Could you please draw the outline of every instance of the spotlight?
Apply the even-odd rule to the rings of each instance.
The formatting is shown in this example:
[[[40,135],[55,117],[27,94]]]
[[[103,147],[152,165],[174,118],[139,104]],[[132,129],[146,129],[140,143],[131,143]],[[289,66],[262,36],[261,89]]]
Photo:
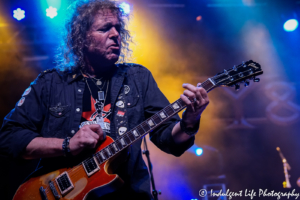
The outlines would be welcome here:
[[[201,148],[197,148],[195,151],[195,152],[197,156],[201,156],[203,153],[203,149]]]
[[[283,26],[284,30],[288,32],[291,32],[297,29],[298,25],[298,21],[295,19],[290,19],[286,21]]]
[[[123,11],[123,13],[127,15],[128,14],[130,13],[130,5],[127,3],[124,2],[119,5],[119,6]]]
[[[13,11],[13,17],[19,21],[25,18],[25,11],[19,8],[17,8],[17,9]]]
[[[196,17],[197,22],[198,21],[202,20],[202,16],[200,15]]]
[[[46,9],[46,16],[50,17],[51,18],[55,18],[53,17],[57,16],[57,9],[51,6],[50,7]]]

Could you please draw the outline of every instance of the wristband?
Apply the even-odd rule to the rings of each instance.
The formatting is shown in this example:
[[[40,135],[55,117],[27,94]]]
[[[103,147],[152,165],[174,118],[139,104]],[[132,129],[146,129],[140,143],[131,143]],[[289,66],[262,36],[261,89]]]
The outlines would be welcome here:
[[[184,122],[182,121],[184,120],[180,120],[180,127],[182,131],[191,136],[195,135],[198,131],[200,123],[200,119],[198,122],[199,123],[195,124],[197,125],[191,128],[188,128]]]
[[[63,142],[62,145],[62,149],[64,153],[64,156],[67,157],[72,157],[72,155],[70,151],[69,143],[70,141],[70,137],[66,137]]]

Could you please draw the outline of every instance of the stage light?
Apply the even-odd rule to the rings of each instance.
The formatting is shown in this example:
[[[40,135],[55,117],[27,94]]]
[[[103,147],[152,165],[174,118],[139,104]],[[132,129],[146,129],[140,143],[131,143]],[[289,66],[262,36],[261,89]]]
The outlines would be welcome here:
[[[129,14],[130,12],[130,5],[127,3],[124,2],[120,4],[120,8],[122,9],[124,14]]]
[[[203,153],[203,149],[201,148],[197,148],[195,152],[197,156],[201,156]]]
[[[290,19],[285,22],[283,27],[285,31],[290,32],[291,32],[297,29],[298,25],[298,21],[295,19]]]
[[[53,17],[57,16],[57,9],[51,6],[50,7],[46,9],[46,16],[50,17],[51,18],[55,18]]]
[[[25,18],[25,11],[19,8],[17,8],[17,9],[13,11],[13,17],[19,21]]]
[[[200,15],[196,17],[197,22],[198,21],[202,20],[202,16]]]

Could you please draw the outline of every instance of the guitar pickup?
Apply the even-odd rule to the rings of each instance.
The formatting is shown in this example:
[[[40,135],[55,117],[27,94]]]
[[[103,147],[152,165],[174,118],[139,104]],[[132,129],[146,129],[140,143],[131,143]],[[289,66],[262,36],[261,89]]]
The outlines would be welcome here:
[[[59,189],[62,195],[64,195],[74,188],[74,185],[73,185],[69,176],[67,172],[64,172],[55,179]]]
[[[82,164],[84,168],[87,175],[90,176],[94,174],[95,173],[100,170],[99,166],[95,158],[96,157],[92,157],[92,158],[86,160],[82,162]]]

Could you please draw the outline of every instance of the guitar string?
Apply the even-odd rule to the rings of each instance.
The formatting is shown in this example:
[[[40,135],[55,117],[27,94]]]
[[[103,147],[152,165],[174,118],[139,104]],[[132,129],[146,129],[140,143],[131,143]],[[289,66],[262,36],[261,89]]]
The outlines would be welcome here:
[[[92,157],[83,161],[82,163],[75,167],[76,168],[74,171],[74,168],[69,170],[66,171],[68,174],[70,178],[77,174],[81,170],[85,171],[83,165],[84,162],[87,162],[93,159],[94,159],[95,156],[98,156],[99,151],[95,154],[96,155]],[[138,139],[133,135],[132,131],[129,131],[128,134],[124,135],[124,137],[122,137],[125,141],[125,136],[128,135],[129,140],[131,140],[129,136],[131,134],[135,139],[125,146],[122,148],[118,150],[121,151],[125,148],[130,145]],[[176,111],[167,118],[165,119],[161,119],[163,120],[155,125],[159,125],[177,113],[181,110],[185,108],[185,106],[182,106],[180,109]],[[51,186],[47,186],[45,189],[45,193],[47,194],[52,193],[50,188],[49,187]],[[142,134],[138,137],[141,137],[147,134],[151,131],[151,129],[155,128],[156,126],[152,128],[151,128],[143,134]],[[98,164],[100,165],[108,161],[108,159],[109,159],[115,155],[117,153],[115,153],[111,155],[113,156],[108,156],[108,157],[105,162],[102,162]],[[52,180],[54,185],[56,185],[57,188],[59,188],[55,180],[57,178],[53,178]],[[111,143],[106,147],[101,150],[101,151],[106,148],[111,147],[113,143]],[[163,109],[166,112],[164,109],[171,105],[171,104],[167,106]],[[138,126],[132,129],[132,130],[136,129],[139,125]],[[179,103],[181,105],[179,102],[177,102],[179,100],[175,101],[175,102]],[[141,123],[141,124],[145,123],[145,121]],[[211,89],[210,87],[208,90]],[[115,143],[117,142],[115,141],[114,141]],[[153,118],[152,120],[154,120]]]
[[[83,161],[82,163],[75,167],[76,168],[74,171],[74,168],[66,171],[70,177],[70,178],[77,174],[79,171],[80,170],[84,170],[83,172],[85,171],[83,166],[83,162],[87,162],[94,158],[96,155],[96,157],[100,155],[98,155],[99,151],[92,157]],[[122,148],[118,150],[121,151],[125,148],[130,145],[134,142],[139,138],[151,131],[151,129],[155,128],[156,126],[152,128],[151,128],[143,134],[142,134],[137,138],[136,139],[131,130],[130,132],[129,130],[128,134],[124,135],[124,137],[121,137],[125,139],[125,136],[129,136],[128,137],[131,142]],[[181,108],[170,115],[169,116],[169,117],[165,119],[161,119],[160,116],[161,121],[155,125],[159,125],[165,121],[169,118],[177,113],[181,110],[185,108],[185,106],[182,106]],[[109,147],[110,149],[112,145],[114,143],[117,145],[116,142],[118,141],[114,141],[114,142],[108,145],[108,146],[102,149],[101,151],[104,149]],[[45,189],[45,190],[47,194],[52,191],[49,190],[49,186],[48,185]],[[108,157],[105,162],[112,157],[117,153],[115,151],[115,153]],[[53,178],[52,180],[55,186],[56,185],[58,187],[56,182],[55,179],[57,178]],[[130,136],[130,135],[134,137],[135,139],[132,141],[131,141]],[[181,103],[177,102],[181,99],[179,99],[173,103],[173,104],[176,102],[180,104],[181,106]],[[163,109],[166,113],[165,109],[171,105],[171,104],[167,106]],[[132,130],[136,129],[139,125],[138,126],[132,129]],[[99,165],[103,164],[104,162],[101,162]],[[141,124],[145,123],[145,121],[141,123]],[[151,117],[152,118],[154,115]],[[153,118],[152,120],[154,120]]]
[[[83,166],[82,163],[81,164],[75,167],[75,168],[77,167],[78,168],[74,170],[74,168],[67,171],[66,171],[68,174],[70,178],[70,179],[80,171],[78,170],[83,170],[83,172],[85,171]],[[177,113],[181,110],[185,108],[185,106],[183,106],[177,110],[177,112],[172,113],[174,114],[169,115],[169,117],[165,119],[161,119],[163,120],[156,125],[160,125],[160,123],[162,123],[167,120],[171,117]],[[45,189],[46,194],[51,193],[52,193],[49,185]],[[140,135],[139,137],[141,137],[147,134],[151,131],[151,127],[150,130],[146,131],[145,133]],[[54,184],[58,188],[59,188],[55,180],[57,178],[53,178],[52,180]],[[136,141],[137,140],[135,140],[125,146],[122,150],[128,146],[132,143]],[[108,158],[107,159],[106,161],[99,164],[100,165],[106,162],[107,160],[111,158],[112,156]],[[169,106],[169,105],[162,109],[163,110]],[[114,143],[112,143],[107,146],[107,147],[113,144]],[[129,133],[133,134],[131,132],[131,131]],[[138,124],[137,128],[139,126]],[[136,128],[135,126],[134,130]],[[114,153],[113,157],[115,155]],[[176,102],[179,100],[175,101]],[[136,139],[138,139],[137,137]],[[92,159],[91,157],[90,159]],[[87,158],[86,160],[88,160]]]
[[[137,138],[136,139],[134,135],[131,130],[130,132],[129,130],[128,134],[127,134],[120,138],[123,138],[125,141],[125,136],[128,135],[128,137],[131,142],[119,150],[120,151],[121,151],[134,142],[140,137],[141,137],[147,134],[154,128],[156,128],[157,125],[159,125],[174,115],[186,107],[184,106],[182,106],[179,110],[175,111],[175,112],[165,119],[162,119],[162,121],[158,123],[152,128],[151,127],[151,125],[149,130],[142,134]],[[101,152],[99,150],[94,156],[85,160],[80,164],[72,169],[66,171],[70,178],[70,180],[72,176],[73,178],[75,174],[76,176],[80,170],[83,170],[83,172],[85,171],[83,165],[84,162],[87,162],[95,158],[95,156],[99,156],[99,154],[97,153]],[[105,160],[100,163],[98,163],[98,167],[99,166],[108,161],[108,159],[109,159],[115,155],[116,155],[116,152],[115,152]],[[49,185],[48,187],[44,188],[46,194],[51,193],[52,193]],[[55,180],[57,178],[54,178],[51,180],[56,187],[59,188]],[[101,150],[101,151],[104,149],[110,147],[108,148],[113,148],[111,147],[113,143],[117,143],[116,142],[115,140],[114,142],[110,144],[106,147]],[[132,142],[131,140],[129,136],[129,135],[133,136],[135,138]],[[204,84],[202,85],[206,85],[210,83],[206,81],[202,83]],[[164,109],[171,105],[171,104],[162,109],[163,110],[166,112]],[[139,125],[132,129],[132,130],[137,128]],[[206,90],[208,90],[212,88],[211,86],[210,88]],[[141,124],[145,123],[145,121],[141,123]],[[178,100],[174,102],[177,102],[178,104]],[[74,169],[75,168],[77,169]]]
[[[86,162],[91,161],[89,160],[94,159],[95,156],[100,156],[97,154],[101,151],[99,151],[91,158],[85,160],[79,165],[75,167],[76,169],[73,168],[71,172],[71,170],[66,171],[70,177],[72,177],[78,173],[80,169],[81,170],[84,170],[83,163]],[[161,122],[157,124],[155,125],[159,125],[161,123],[162,123],[172,116],[179,112],[180,110],[184,109],[185,106],[182,106],[176,113],[176,111],[167,118],[161,121]],[[203,87],[207,86],[210,82],[207,80],[201,84]],[[135,138],[135,140],[128,143],[125,147],[121,148],[121,151],[132,143],[136,141],[137,138]],[[139,136],[142,136],[148,134],[151,130],[152,129],[156,127],[156,126],[152,128],[151,128],[143,134]],[[47,186],[45,189],[46,194],[50,193],[51,192],[49,189],[50,186]],[[109,159],[115,155],[115,153],[111,155],[113,156],[108,156],[108,157],[105,162],[100,162],[102,163],[98,165],[100,165],[104,163]],[[53,183],[58,187],[58,186],[55,180],[57,178],[53,179],[52,178]],[[221,74],[213,77],[213,78],[217,78],[223,75]],[[207,89],[206,90],[208,91],[214,87],[214,85]],[[113,142],[106,147],[104,148],[107,148],[113,144]],[[233,69],[231,69],[226,72],[230,72],[234,70]],[[131,131],[127,134],[129,135],[133,133]],[[163,110],[168,107],[167,105]],[[145,121],[141,123],[141,124],[145,123]],[[130,139],[130,137],[128,135],[129,141]],[[125,139],[125,134],[124,137],[121,137]],[[250,71],[252,70],[248,70],[246,71]],[[239,68],[239,66],[236,67]],[[137,128],[139,126],[138,124]],[[134,130],[136,128],[135,126]],[[136,137],[133,135],[132,135],[132,136]],[[103,150],[102,148],[101,152]],[[119,150],[120,152],[120,149]]]

